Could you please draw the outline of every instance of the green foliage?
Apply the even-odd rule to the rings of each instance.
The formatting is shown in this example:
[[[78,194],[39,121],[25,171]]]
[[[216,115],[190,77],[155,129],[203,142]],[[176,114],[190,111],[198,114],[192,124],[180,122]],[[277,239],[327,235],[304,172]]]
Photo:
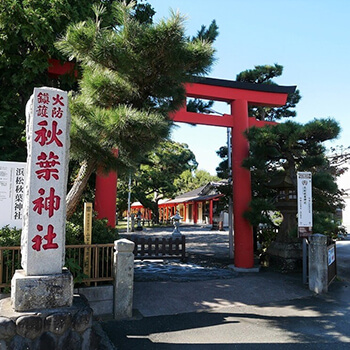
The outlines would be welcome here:
[[[117,229],[109,227],[106,219],[97,219],[94,214],[92,224],[92,244],[100,244],[113,243],[118,237],[118,233]],[[84,229],[83,224],[84,220],[83,211],[76,211],[70,219],[66,224],[66,245],[84,244]]]
[[[93,217],[92,232],[92,243],[95,244],[113,243],[118,237],[118,231],[114,228],[110,228],[107,224],[107,220],[103,219],[96,219],[96,216]],[[72,217],[66,224],[66,245],[84,244],[83,211],[77,211]],[[10,227],[7,225],[0,229],[0,246],[20,246],[21,242],[21,234],[22,230]]]
[[[0,229],[0,246],[4,247],[9,246],[19,246],[21,242],[21,229],[18,229],[14,227],[9,227],[11,226],[7,225],[1,228]]]
[[[142,203],[144,207],[151,209],[154,215],[154,219],[157,223],[158,201],[162,198],[169,198],[173,197],[177,190],[174,181],[183,171],[195,169],[197,165],[193,152],[189,150],[187,145],[171,141],[164,141],[153,151],[149,153],[143,162],[133,176],[134,183],[132,189],[135,198]]]
[[[169,128],[169,123],[164,117],[159,114],[136,110],[124,105],[119,105],[112,109],[108,109],[90,106],[86,106],[75,100],[72,104],[71,110],[72,116],[71,137],[71,153],[73,158],[77,160],[92,159],[106,170],[118,168],[120,172],[123,167],[130,166],[145,152],[149,151],[160,138],[167,136]],[[118,147],[118,158],[115,158],[111,150]]]
[[[268,224],[263,224],[258,226],[257,233],[257,237],[260,245],[259,250],[262,254],[263,257],[264,253],[271,243],[275,240],[277,235],[277,231],[276,228]]]
[[[335,213],[330,212],[318,211],[313,214],[313,232],[316,233],[321,233],[333,239],[337,238],[339,234],[343,234],[345,233],[345,229],[341,225],[339,221],[334,214]]]
[[[53,0],[49,1],[35,0],[7,0],[0,2],[0,111],[0,160],[19,160],[24,161],[26,156],[25,137],[25,105],[33,91],[34,86],[51,86],[69,90],[74,87],[75,82],[65,77],[60,80],[53,79],[47,75],[48,59],[52,57],[59,59],[63,58],[53,46],[58,36],[62,34],[69,22],[85,19],[90,13],[89,8],[91,4],[91,0]]]
[[[21,242],[21,229],[17,229],[8,225],[0,228],[0,247],[16,247],[20,246]],[[4,275],[0,276],[2,281],[6,281],[6,274],[8,273],[4,271],[14,271],[21,268],[20,258],[19,256],[19,252],[11,250],[2,250],[2,260],[0,263],[4,264],[2,271],[3,271]],[[10,293],[10,288],[4,288],[2,293]]]
[[[56,45],[64,55],[78,61],[82,68],[82,76],[79,85],[79,92],[71,96],[72,131],[71,136],[71,154],[89,169],[90,173],[83,173],[87,178],[96,167],[106,170],[117,169],[120,176],[125,169],[138,168],[144,157],[160,142],[168,138],[171,124],[167,114],[181,107],[185,99],[184,83],[190,81],[193,76],[207,73],[213,60],[214,51],[212,44],[215,34],[215,25],[201,33],[201,37],[188,38],[185,34],[184,19],[177,13],[173,13],[169,19],[163,19],[157,24],[135,18],[135,8],[132,2],[123,3],[115,1],[109,6],[94,7],[95,19],[68,25],[66,33]],[[84,179],[77,178],[67,205],[68,213],[73,212],[80,190],[84,185]],[[118,158],[113,157],[111,149],[118,149]]]
[[[198,31],[197,36],[192,39],[193,40],[199,39],[203,41],[207,41],[211,43],[213,43],[216,39],[219,33],[218,31],[218,27],[215,20],[214,19],[208,28],[207,30],[206,26],[202,25],[200,30]]]
[[[82,268],[76,261],[76,259],[72,257],[70,258],[66,257],[65,262],[65,267],[71,272],[74,277],[74,284],[78,284],[82,283],[83,279],[88,277],[87,275],[83,273]]]
[[[177,194],[179,189],[179,184],[177,181],[181,174],[187,170],[191,173],[198,166],[193,152],[189,150],[187,145],[171,141],[164,141],[157,147],[146,155],[143,161],[135,171],[132,176],[131,202],[136,201],[140,201],[144,207],[151,209],[154,214],[154,219],[157,223],[158,201],[162,198],[170,198]],[[118,179],[118,198],[117,207],[120,214],[127,209],[128,187],[129,175],[127,174]]]
[[[257,227],[260,225],[264,225],[270,227],[275,227],[273,222],[269,213],[276,210],[274,198],[262,197],[255,195],[252,200],[250,206],[250,210],[244,213],[244,217],[253,225],[251,226]]]
[[[285,122],[272,127],[268,126],[261,128],[251,128],[246,134],[250,144],[250,154],[243,164],[246,168],[251,170],[253,196],[250,213],[245,214],[254,226],[259,222],[266,223],[271,221],[268,214],[268,210],[276,210],[277,188],[273,186],[280,178],[290,177],[292,187],[296,190],[297,178],[297,171],[308,171],[312,172],[313,196],[313,206],[315,225],[315,232],[331,234],[330,224],[334,219],[336,209],[342,207],[342,197],[336,183],[336,177],[340,174],[336,166],[331,164],[326,155],[326,150],[323,144],[324,141],[336,138],[340,132],[340,128],[337,122],[331,119],[316,119],[304,125],[290,121]],[[335,230],[335,224],[331,230]]]
[[[208,172],[204,170],[200,170],[194,169],[196,170],[186,170],[178,177],[174,180],[174,184],[177,189],[176,195],[178,195],[194,190],[211,182],[219,181],[220,180],[217,176],[213,176]]]
[[[263,120],[274,121],[282,119],[282,118],[295,117],[296,113],[293,109],[300,100],[301,98],[299,90],[297,90],[288,96],[286,104],[284,106],[275,108],[256,106],[250,106],[248,111],[250,116],[255,118],[259,120]],[[272,65],[261,65],[255,66],[255,68],[251,70],[247,70],[240,73],[236,76],[236,80],[242,82],[246,82],[258,84],[268,84],[272,85],[277,84],[271,79],[281,76],[283,72],[283,66],[276,64]]]
[[[272,79],[276,77],[281,76],[283,72],[283,65],[274,64],[273,66],[269,65],[258,65],[253,68],[255,69],[249,69],[240,73],[236,75],[236,80],[242,82],[246,82],[260,84],[273,84]]]
[[[198,99],[191,99],[187,102],[187,106],[186,107],[188,112],[199,113],[210,113],[212,107],[214,103],[214,101],[203,102],[205,101]]]
[[[179,14],[173,13],[169,20],[161,20],[158,24],[140,23],[131,16],[132,7],[115,2],[112,11],[116,25],[112,28],[105,25],[103,18],[105,11],[101,10],[96,14],[97,22],[90,20],[69,26],[66,35],[57,45],[64,54],[78,60],[83,66],[83,76],[81,92],[83,96],[97,106],[106,107],[106,100],[109,108],[124,103],[137,108],[156,109],[162,113],[170,112],[180,107],[184,100],[185,92],[182,84],[191,79],[192,74],[206,74],[213,61],[214,50],[209,40],[202,40],[196,37],[191,39],[186,38],[183,24],[184,20]],[[104,97],[101,102],[101,95],[94,96],[99,90],[103,92]]]
[[[273,107],[249,106],[248,111],[249,117],[252,117],[258,120],[277,121],[283,118],[295,117],[296,113],[294,109],[301,98],[299,91],[297,90],[288,96],[286,104],[281,107]],[[269,84],[271,85],[276,84],[273,79],[282,75],[283,71],[283,65],[273,64],[275,65],[258,65],[253,68],[255,69],[250,69],[237,74],[236,80],[240,82],[245,82],[257,84]],[[217,168],[216,167],[217,175],[221,178],[228,178],[229,174],[227,156],[228,158],[227,146],[222,146],[217,152],[218,155],[222,160]]]
[[[111,10],[113,1],[95,0],[1,0],[0,5],[0,129],[0,160],[9,160],[24,161],[26,157],[25,133],[25,105],[33,91],[33,87],[44,86],[58,87],[64,90],[77,90],[76,80],[69,76],[62,76],[57,79],[49,76],[47,73],[49,57],[65,61],[66,57],[55,48],[54,44],[58,37],[62,36],[68,24],[88,19],[94,15],[90,8],[92,4],[98,5],[102,3]],[[138,3],[134,1],[134,6],[131,11],[131,16],[140,22],[151,23],[154,11],[149,3]],[[107,12],[105,22],[109,25],[113,25],[112,17]]]
[[[218,156],[222,159],[223,159],[219,164],[217,168],[216,167],[217,176],[222,179],[228,179],[230,175],[231,169],[228,169],[228,147],[226,146],[221,146],[219,150],[216,152]]]

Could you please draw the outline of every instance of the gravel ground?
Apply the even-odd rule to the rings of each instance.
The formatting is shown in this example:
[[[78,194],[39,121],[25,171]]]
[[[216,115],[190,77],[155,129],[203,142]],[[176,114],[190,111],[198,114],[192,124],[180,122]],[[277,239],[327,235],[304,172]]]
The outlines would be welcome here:
[[[202,226],[181,226],[179,231],[186,236],[186,248],[187,258],[186,262],[182,262],[178,259],[152,260],[135,260],[135,281],[193,281],[215,279],[224,279],[236,277],[238,275],[227,266],[233,262],[229,259],[228,240],[228,231],[211,231],[210,227]],[[154,229],[146,228],[142,231],[137,231],[128,233],[121,233],[122,238],[127,238],[131,236],[140,236],[148,238],[159,238],[171,236],[173,228],[160,228]]]

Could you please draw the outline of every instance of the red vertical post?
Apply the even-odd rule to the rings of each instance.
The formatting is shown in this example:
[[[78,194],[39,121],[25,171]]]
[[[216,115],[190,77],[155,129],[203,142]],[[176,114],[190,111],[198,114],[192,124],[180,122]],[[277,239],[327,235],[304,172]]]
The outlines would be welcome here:
[[[246,100],[236,100],[231,103],[231,113],[234,119],[234,126],[232,130],[232,163],[233,185],[234,220],[234,262],[236,267],[243,268],[252,268],[254,265],[253,240],[253,233],[251,225],[243,216],[244,212],[248,209],[251,199],[251,180],[250,171],[242,167],[243,160],[248,156],[249,148],[248,140],[245,138],[244,133],[249,127],[248,114],[248,104]]]
[[[117,172],[111,172],[106,175],[105,176],[101,170],[99,170],[96,175],[95,200],[95,210],[97,213],[97,219],[107,218],[109,227],[115,227],[116,223],[116,206],[117,184]]]
[[[212,198],[209,202],[209,224],[213,224],[213,201]]]
[[[198,215],[198,202],[195,201],[193,205],[194,212],[193,213],[193,221],[195,225],[197,223]]]
[[[103,173],[102,169],[98,169],[96,176],[95,195],[95,202],[94,206],[97,213],[97,219],[107,218],[109,227],[115,227],[116,223],[116,206],[117,184],[117,171],[112,171],[107,174]],[[118,151],[116,148],[113,152],[117,158],[118,155]]]

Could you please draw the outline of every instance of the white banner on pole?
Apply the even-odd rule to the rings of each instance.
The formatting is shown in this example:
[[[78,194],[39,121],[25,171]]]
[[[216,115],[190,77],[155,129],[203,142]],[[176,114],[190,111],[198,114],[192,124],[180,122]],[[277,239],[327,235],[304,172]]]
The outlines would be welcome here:
[[[309,236],[312,232],[313,221],[312,200],[312,176],[311,172],[297,172],[297,186],[298,208],[298,225],[299,237],[304,238]]]

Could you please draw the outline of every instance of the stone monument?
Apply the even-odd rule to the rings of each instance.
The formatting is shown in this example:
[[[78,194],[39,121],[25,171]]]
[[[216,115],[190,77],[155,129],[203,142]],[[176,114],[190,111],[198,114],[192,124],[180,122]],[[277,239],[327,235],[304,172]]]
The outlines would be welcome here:
[[[70,122],[67,93],[58,89],[48,88],[35,88],[34,93],[27,104],[26,110],[27,126],[26,130],[27,140],[27,172],[24,197],[23,225],[21,241],[22,264],[23,270],[17,270],[12,280],[11,287],[11,301],[15,311],[27,311],[35,309],[72,306],[73,297],[73,278],[68,270],[63,270],[65,250],[66,197],[68,166],[69,138]]]
[[[73,277],[67,269],[63,268],[65,258],[66,190],[67,182],[70,122],[67,93],[58,89],[44,87],[34,89],[34,93],[28,102],[26,110],[27,124],[27,142],[28,152],[24,198],[21,251],[22,255],[22,270],[16,270],[11,282],[11,298],[0,299],[0,349],[48,349],[52,350],[69,349],[76,350],[100,348],[99,339],[92,327],[92,311],[86,299],[79,295],[73,296]]]

